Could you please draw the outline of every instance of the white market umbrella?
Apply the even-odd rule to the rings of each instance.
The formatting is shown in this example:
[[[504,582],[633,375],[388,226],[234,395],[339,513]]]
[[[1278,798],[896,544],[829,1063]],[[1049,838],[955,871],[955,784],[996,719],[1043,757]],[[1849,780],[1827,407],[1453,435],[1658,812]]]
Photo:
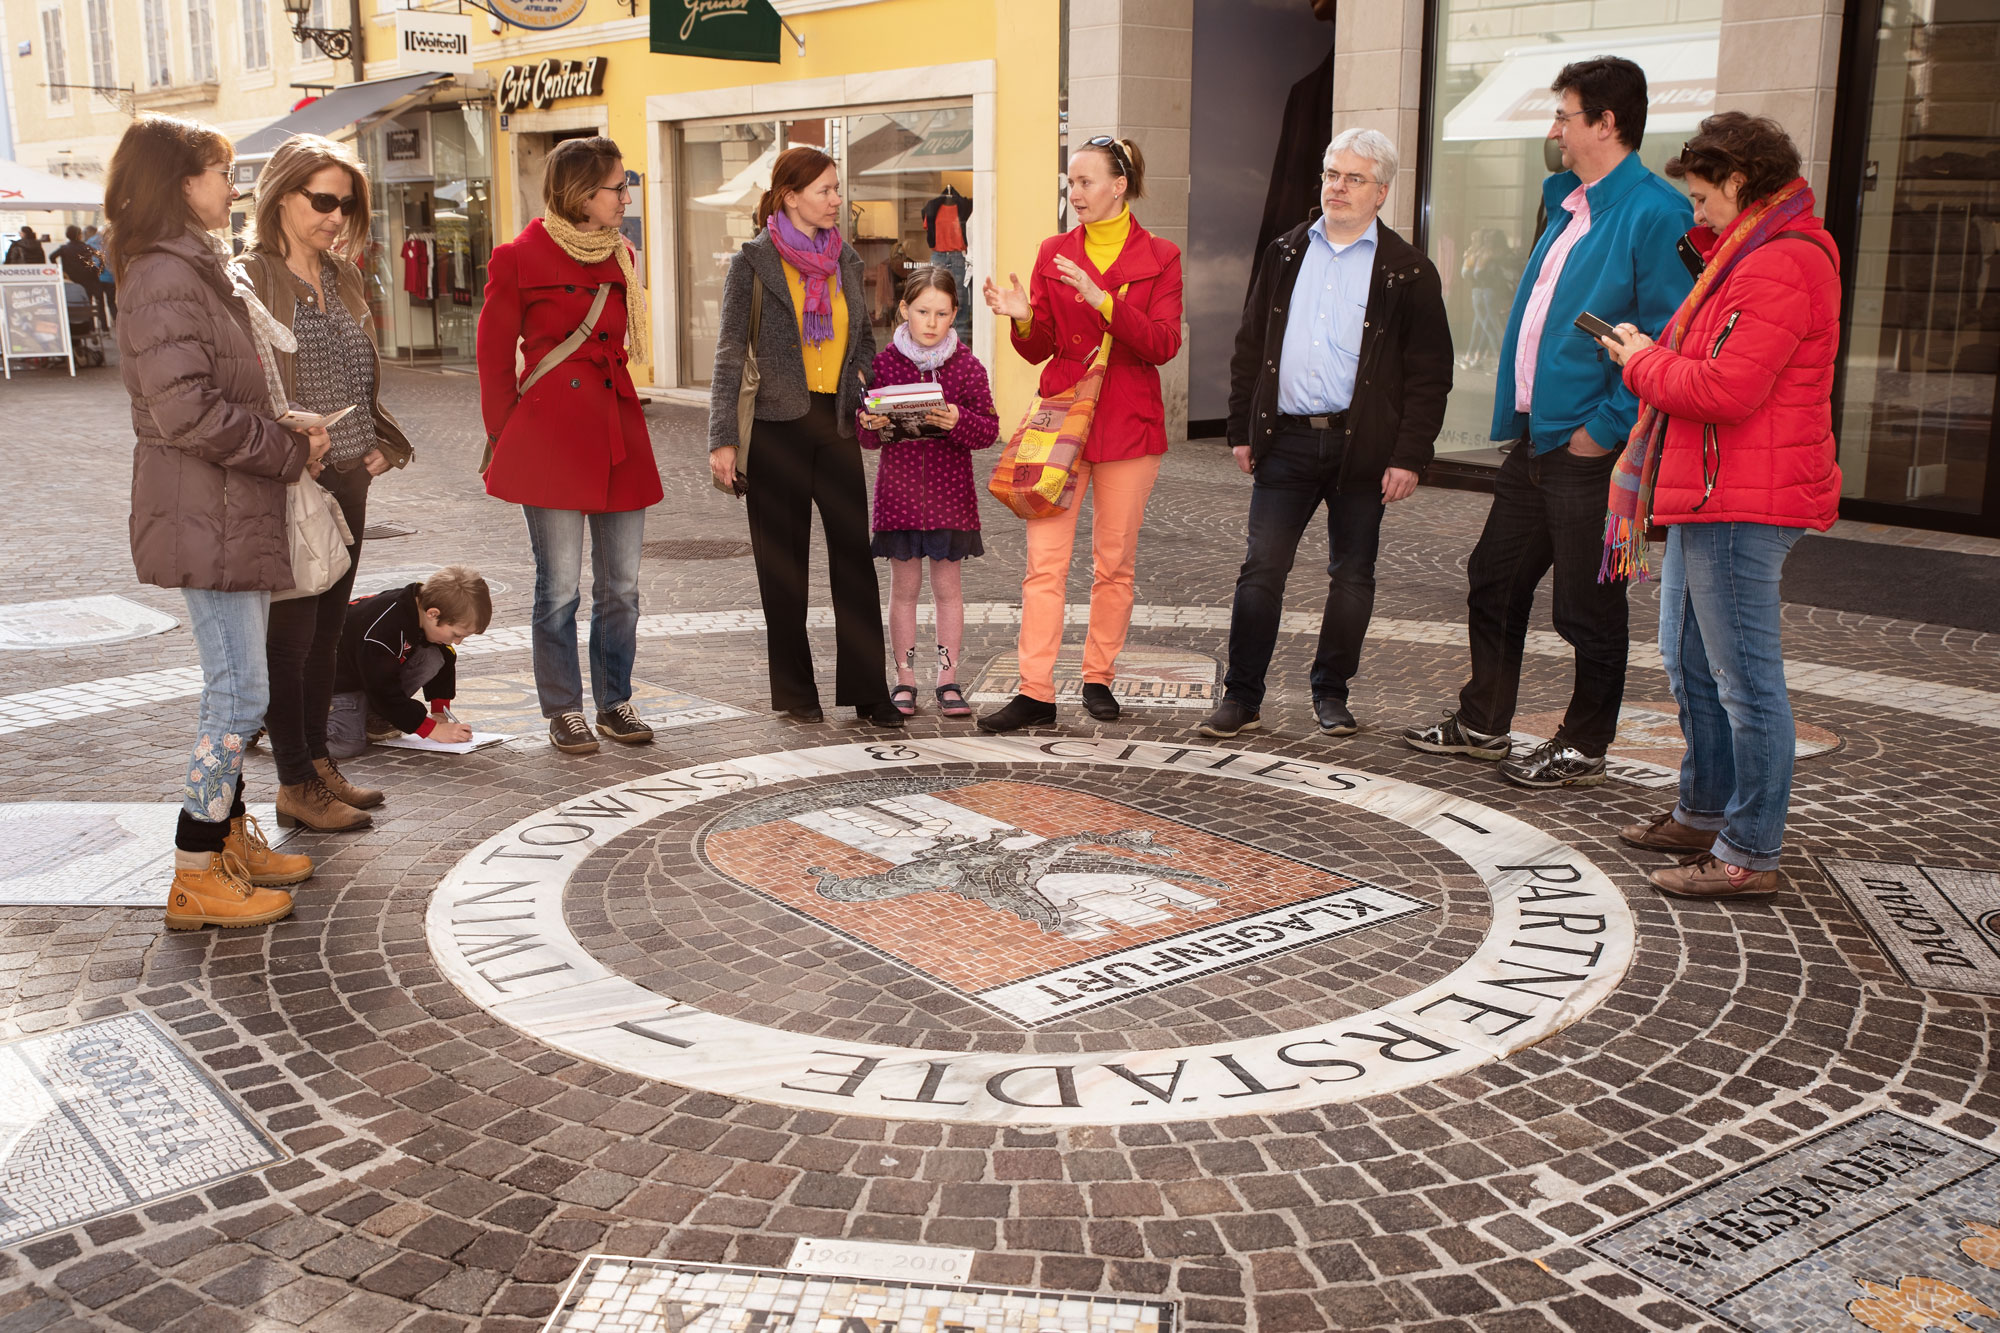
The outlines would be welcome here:
[[[752,210],[769,186],[779,148],[774,144],[738,172],[714,192],[694,197],[693,202],[706,207],[727,210]]]
[[[0,211],[11,212],[55,211],[96,211],[103,207],[103,191],[99,185],[80,180],[60,177],[31,169],[11,160],[0,159]]]

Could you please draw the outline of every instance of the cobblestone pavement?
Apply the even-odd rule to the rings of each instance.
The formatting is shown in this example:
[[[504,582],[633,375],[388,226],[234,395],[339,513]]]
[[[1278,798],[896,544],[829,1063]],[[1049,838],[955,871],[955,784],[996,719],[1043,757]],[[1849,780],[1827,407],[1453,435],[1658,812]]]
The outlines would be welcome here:
[[[1463,568],[1486,498],[1425,488],[1387,520],[1374,637],[1352,697],[1363,733],[1328,742],[1311,725],[1307,633],[1282,636],[1264,732],[1221,745],[1259,759],[1262,787],[1187,769],[1193,709],[1135,709],[1105,725],[1072,708],[1036,741],[1116,741],[1047,752],[1058,764],[951,749],[973,733],[925,709],[894,780],[782,762],[783,753],[885,742],[832,710],[824,726],[779,721],[766,706],[755,585],[740,507],[707,487],[698,411],[647,408],[669,495],[647,522],[648,557],[639,678],[740,712],[664,731],[654,748],[562,757],[532,736],[461,759],[377,749],[347,768],[391,795],[367,833],[294,838],[320,862],[291,919],[265,931],[164,933],[159,907],[0,907],[0,1040],[0,1089],[94,1087],[102,1154],[160,1152],[196,1131],[261,1166],[213,1179],[199,1154],[159,1186],[90,1204],[57,1230],[0,1217],[0,1329],[539,1329],[590,1253],[782,1267],[800,1236],[971,1248],[975,1283],[1177,1301],[1182,1328],[1289,1330],[1915,1329],[1997,1317],[2000,1122],[2000,880],[2000,781],[2000,636],[1788,605],[1784,624],[1798,717],[1843,743],[1799,764],[1785,894],[1768,904],[1688,905],[1654,895],[1614,827],[1660,810],[1670,794],[1630,781],[1565,795],[1511,790],[1488,767],[1415,755],[1394,730],[1451,700],[1462,675]],[[997,1085],[1019,1109],[988,1116],[944,1078],[898,1086],[910,1113],[846,1090],[847,1056],[787,1072],[689,1062],[683,1082],[644,1072],[686,1045],[635,1013],[627,1045],[592,1055],[518,1008],[493,963],[537,942],[442,948],[432,896],[558,806],[590,839],[549,870],[547,902],[579,952],[542,969],[594,967],[774,1042],[875,1044],[1052,1068],[1087,1055],[1127,1070],[1121,1108],[1067,1117],[1064,1076]],[[1443,1075],[1356,1097],[1335,1086],[1338,1060],[1280,1066],[1219,1063],[1226,1043],[1342,1030],[1471,968],[1509,910],[1476,857],[1378,792],[1442,792],[1445,816],[1569,849],[1625,908],[1543,920],[1578,959],[1630,912],[1630,964],[1512,1050],[1502,1000],[1460,1003],[1490,1041]],[[192,724],[195,652],[186,630],[97,647],[0,653],[0,801],[169,803]],[[0,390],[0,604],[114,593],[184,620],[177,595],[133,583],[126,549],[129,408],[111,370],[69,381],[30,374]],[[414,467],[377,483],[369,519],[415,530],[367,545],[361,581],[466,560],[508,587],[460,671],[500,697],[525,672],[532,571],[519,515],[480,493],[473,381],[392,370],[384,392],[419,444]],[[1171,923],[1250,879],[1278,913],[1358,880],[1406,905],[1405,916],[1044,1021],[1011,1019],[1000,995],[1058,937],[1063,977],[1084,977],[1113,939],[1179,940]],[[1169,455],[1142,541],[1135,646],[1221,658],[1247,489],[1216,445]],[[993,896],[903,895],[869,913],[811,883],[902,895],[898,870],[955,829],[1013,829],[1022,843],[1116,823],[1139,873],[1113,895],[1082,885],[1052,936]],[[1013,520],[988,506],[988,556],[967,567],[967,682],[1012,645],[1022,550]],[[158,1120],[143,1073],[191,1077],[156,1041],[171,1040],[237,1109],[206,1128]],[[738,776],[596,834],[574,811],[667,770]],[[1146,1110],[1175,1096],[1173,1053],[1238,1079],[1181,1121]],[[1560,711],[1569,671],[1551,637],[1533,641],[1520,712]],[[39,1132],[11,1093],[0,1112],[0,1184]],[[1302,547],[1292,609],[1313,613],[1323,531]],[[1628,700],[1668,699],[1656,654],[1639,647]],[[270,800],[276,777],[261,751],[250,760],[249,799]],[[1633,590],[1635,635],[1649,640],[1656,590]]]

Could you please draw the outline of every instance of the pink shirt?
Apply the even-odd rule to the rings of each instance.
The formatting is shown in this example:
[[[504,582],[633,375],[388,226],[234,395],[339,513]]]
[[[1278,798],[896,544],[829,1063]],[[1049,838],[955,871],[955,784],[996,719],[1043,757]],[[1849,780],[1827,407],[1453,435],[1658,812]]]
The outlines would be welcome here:
[[[1534,377],[1541,337],[1554,292],[1570,251],[1590,229],[1591,217],[1587,196],[1588,185],[1579,185],[1563,202],[1562,207],[1573,216],[1547,252],[1525,308],[1516,344],[1515,383],[1517,412],[1531,412]]]

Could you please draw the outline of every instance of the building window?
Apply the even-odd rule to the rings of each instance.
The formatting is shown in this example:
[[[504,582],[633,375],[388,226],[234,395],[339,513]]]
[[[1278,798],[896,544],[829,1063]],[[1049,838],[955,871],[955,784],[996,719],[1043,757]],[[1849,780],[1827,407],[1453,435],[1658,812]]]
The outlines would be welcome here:
[[[52,104],[68,104],[69,95],[62,15],[61,9],[46,9],[41,12],[41,24],[48,98]]]
[[[112,43],[112,23],[110,13],[110,0],[85,0],[85,11],[91,83],[101,89],[115,87],[117,80],[116,67]]]
[[[1434,108],[1425,184],[1429,216],[1427,247],[1443,278],[1458,369],[1437,453],[1471,455],[1466,461],[1497,462],[1492,432],[1501,343],[1526,260],[1542,229],[1543,183],[1551,172],[1543,149],[1559,99],[1548,87],[1565,64],[1602,55],[1624,56],[1646,70],[1650,105],[1639,158],[1656,171],[1715,105],[1719,22],[1714,5],[1687,6],[1707,18],[1662,22],[1662,7],[1630,0],[1604,0],[1594,5],[1528,0],[1494,4],[1471,0],[1436,0],[1437,28],[1432,41]]]
[[[2000,20],[1991,8],[1919,1],[1878,6],[1879,21],[1863,24],[1877,43],[1868,87],[1852,90],[1865,101],[1865,139],[1858,149],[1857,227],[1844,257],[1853,282],[1836,432],[1845,499],[1909,508],[1922,524],[2000,532],[2000,454],[1996,454],[1996,388],[2000,386],[2000,115],[1992,91],[2000,81]]]
[[[190,55],[190,78],[197,83],[214,83],[217,79],[217,65],[211,0],[188,0],[187,14]]]
[[[154,88],[169,86],[173,81],[170,47],[170,25],[166,0],[141,0],[142,46],[145,64],[145,85]]]
[[[325,29],[329,26],[327,0],[311,0],[309,11],[303,26]],[[327,58],[309,41],[297,42],[298,50],[295,60],[300,62]]]
[[[243,64],[247,70],[262,70],[270,67],[270,44],[267,8],[268,0],[241,0],[241,12],[243,39]]]
[[[896,325],[901,283],[908,267],[936,260],[964,279],[967,224],[972,208],[973,110],[967,103],[790,120],[692,124],[679,130],[679,221],[681,336],[680,384],[709,385],[718,336],[723,279],[731,255],[756,233],[754,213],[779,152],[796,144],[817,147],[833,156],[840,167],[846,235],[863,260],[863,298],[879,346],[886,346]],[[970,317],[970,303],[961,296],[961,312]]]

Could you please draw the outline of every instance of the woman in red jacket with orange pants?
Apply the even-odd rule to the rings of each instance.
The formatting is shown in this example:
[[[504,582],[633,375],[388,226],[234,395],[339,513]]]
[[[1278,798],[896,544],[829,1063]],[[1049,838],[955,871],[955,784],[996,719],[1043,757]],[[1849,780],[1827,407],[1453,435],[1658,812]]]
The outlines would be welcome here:
[[[1082,378],[1109,330],[1113,340],[1093,423],[1078,467],[1075,502],[1059,514],[1026,522],[1027,560],[1018,648],[1020,687],[1013,701],[977,721],[982,730],[999,732],[1052,723],[1056,718],[1054,672],[1065,623],[1065,588],[1078,515],[1086,494],[1093,495],[1093,581],[1083,667],[1082,704],[1094,719],[1114,721],[1121,711],[1110,689],[1131,618],[1138,532],[1167,445],[1159,368],[1177,354],[1182,340],[1182,263],[1177,246],[1146,231],[1131,214],[1128,202],[1142,197],[1144,160],[1131,141],[1102,136],[1089,140],[1068,162],[1069,202],[1081,225],[1042,243],[1026,292],[1015,274],[1007,291],[987,278],[983,293],[990,310],[1009,319],[1014,348],[1031,363],[1047,362],[1038,384],[1041,395],[1060,393]]]
[[[545,215],[492,253],[476,345],[483,412],[491,458],[483,473],[489,495],[523,506],[536,566],[531,649],[539,698],[554,747],[566,753],[594,753],[600,745],[583,713],[576,628],[584,529],[591,529],[593,588],[589,657],[596,732],[624,744],[650,744],[654,734],[630,702],[639,608],[638,579],[645,511],[663,495],[649,436],[627,364],[648,345],[645,294],[619,226],[630,198],[622,155],[610,138],[596,137],[560,142],[545,162]],[[516,377],[517,347],[524,371]]]
[[[1784,559],[1805,529],[1825,530],[1836,520],[1841,483],[1830,411],[1841,301],[1837,252],[1814,210],[1797,151],[1781,127],[1767,118],[1726,111],[1707,118],[1664,170],[1687,182],[1705,267],[1658,343],[1626,323],[1601,341],[1644,406],[1611,484],[1604,577],[1644,576],[1646,521],[1669,528],[1661,579],[1660,647],[1688,745],[1674,809],[1619,832],[1628,844],[1682,855],[1682,864],[1651,872],[1653,886],[1672,896],[1702,899],[1762,898],[1776,892],[1796,747],[1780,638],[1780,586]]]

